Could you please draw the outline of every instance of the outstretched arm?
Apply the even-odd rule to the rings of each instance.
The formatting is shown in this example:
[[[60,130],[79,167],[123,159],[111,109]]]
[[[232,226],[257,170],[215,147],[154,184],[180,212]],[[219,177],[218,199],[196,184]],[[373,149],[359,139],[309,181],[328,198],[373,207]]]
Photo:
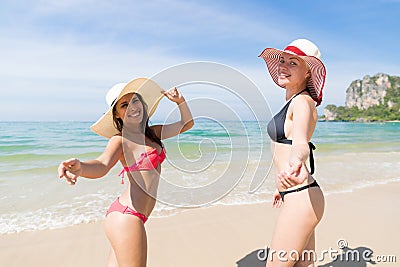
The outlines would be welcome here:
[[[122,137],[118,136],[113,136],[109,141],[107,146],[105,150],[98,158],[94,160],[90,160],[82,162],[78,159],[74,158],[61,162],[58,168],[58,172],[59,178],[65,178],[68,183],[72,185],[76,183],[78,177],[80,176],[93,179],[102,177],[117,163],[120,158],[122,154]]]
[[[152,126],[152,128],[160,139],[166,139],[175,136],[188,130],[193,127],[194,123],[192,115],[190,110],[184,98],[175,86],[174,88],[163,92],[163,93],[170,101],[174,102],[178,105],[180,112],[181,119],[177,122],[169,124],[161,125],[156,125]]]
[[[314,130],[317,118],[314,102],[306,96],[298,96],[293,101],[293,119],[292,138],[293,142],[291,148],[291,152],[286,170],[277,175],[283,187],[288,188],[303,183],[308,178],[309,174],[306,166],[306,162],[310,153],[308,134]]]

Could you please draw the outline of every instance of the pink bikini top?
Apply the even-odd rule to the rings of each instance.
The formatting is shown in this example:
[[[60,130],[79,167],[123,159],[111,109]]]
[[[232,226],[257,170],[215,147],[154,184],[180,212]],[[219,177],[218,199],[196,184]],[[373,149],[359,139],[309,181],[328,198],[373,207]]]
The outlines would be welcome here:
[[[130,166],[125,166],[119,174],[120,175],[122,179],[120,184],[124,184],[124,178],[125,172],[139,171],[148,170],[152,170],[157,168],[159,164],[160,164],[164,161],[166,157],[166,153],[164,148],[162,148],[162,150],[159,155],[158,152],[156,148],[154,148],[150,150],[151,151],[141,153],[139,159],[134,163]]]

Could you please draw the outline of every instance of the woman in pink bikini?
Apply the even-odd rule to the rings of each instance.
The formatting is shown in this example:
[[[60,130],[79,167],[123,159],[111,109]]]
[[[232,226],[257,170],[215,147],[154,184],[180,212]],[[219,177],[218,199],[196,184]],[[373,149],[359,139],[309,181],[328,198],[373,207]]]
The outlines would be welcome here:
[[[190,129],[194,123],[190,110],[181,93],[175,88],[165,92],[153,81],[143,78],[138,78],[126,84],[122,83],[117,84],[111,88],[106,97],[109,109],[96,123],[91,126],[91,130],[100,135],[110,139],[104,152],[97,159],[82,162],[75,158],[64,161],[59,165],[58,172],[60,178],[65,178],[70,185],[75,185],[79,176],[94,179],[103,177],[119,160],[124,167],[120,174],[123,184],[125,173],[128,179],[128,186],[122,195],[111,205],[106,214],[105,227],[106,234],[111,244],[108,266],[146,266],[147,250],[147,239],[144,224],[155,206],[158,185],[161,169],[161,164],[167,156],[161,140],[175,136]],[[154,112],[159,102],[163,96],[178,104],[181,115],[181,120],[172,124],[148,126],[148,119]]]

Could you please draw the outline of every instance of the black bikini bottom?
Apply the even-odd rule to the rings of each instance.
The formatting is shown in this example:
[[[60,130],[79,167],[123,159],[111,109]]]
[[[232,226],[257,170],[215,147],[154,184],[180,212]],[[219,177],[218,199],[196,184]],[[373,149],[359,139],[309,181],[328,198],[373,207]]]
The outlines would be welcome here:
[[[319,186],[315,179],[311,184],[306,185],[302,187],[301,187],[291,190],[280,192],[279,193],[282,199],[282,201],[284,201],[284,197],[285,195],[290,193],[297,192],[313,187],[319,187]]]

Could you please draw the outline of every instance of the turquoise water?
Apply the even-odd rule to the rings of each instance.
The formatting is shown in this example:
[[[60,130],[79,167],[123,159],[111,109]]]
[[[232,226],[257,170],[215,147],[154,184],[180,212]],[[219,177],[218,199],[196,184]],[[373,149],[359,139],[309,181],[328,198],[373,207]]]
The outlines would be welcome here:
[[[370,123],[333,122],[319,122],[313,137],[313,142],[319,145],[319,151],[326,152],[330,152],[335,150],[339,153],[345,151],[354,152],[359,150],[363,152],[366,148],[371,151],[400,151],[400,122]]]
[[[74,157],[84,160],[96,158],[103,150],[107,143],[106,139],[96,135],[89,130],[90,122],[0,122],[0,233],[11,233],[29,230],[50,229],[105,219],[104,214],[109,205],[124,189],[117,175],[121,167],[118,163],[104,178],[95,180],[79,179],[77,186],[70,186],[57,177],[57,166],[63,160]],[[179,206],[189,207],[209,205],[234,205],[270,201],[274,188],[273,173],[268,171],[271,167],[270,142],[265,132],[266,122],[226,122],[207,120],[198,120],[193,129],[179,136],[165,141],[167,153],[167,161],[163,164],[163,168],[158,197],[160,201],[152,216],[168,216],[180,211]],[[318,148],[315,152],[316,162],[316,177],[326,193],[350,191],[356,188],[398,180],[400,165],[400,123],[365,123],[319,122],[312,140]]]

